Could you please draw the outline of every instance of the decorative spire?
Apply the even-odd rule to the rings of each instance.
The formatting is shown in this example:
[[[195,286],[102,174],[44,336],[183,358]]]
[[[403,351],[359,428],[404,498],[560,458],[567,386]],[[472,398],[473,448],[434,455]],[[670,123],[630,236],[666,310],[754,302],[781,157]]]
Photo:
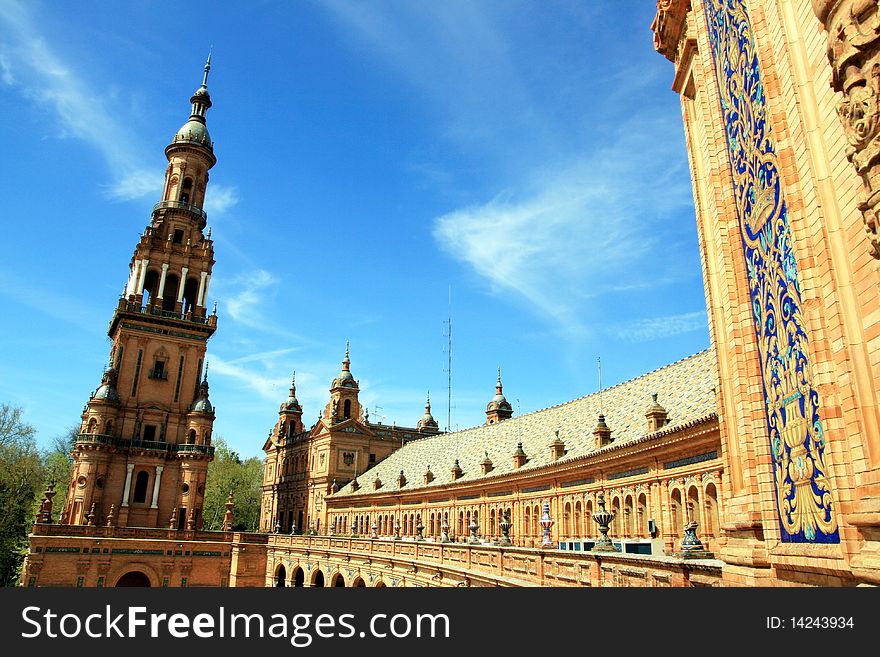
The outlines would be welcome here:
[[[430,392],[428,391],[424,415],[417,423],[417,428],[421,430],[427,430],[431,429],[435,430],[439,429],[439,425],[433,417],[431,413]]]
[[[208,77],[211,67],[211,59],[213,47],[212,45],[209,50],[209,54],[204,68],[204,75],[202,83],[202,88],[207,88]]]
[[[205,365],[204,376],[203,383],[206,384],[208,383],[208,376],[209,362],[207,361],[206,360]]]
[[[501,369],[499,365],[496,386],[496,394],[487,406],[486,415],[487,413],[487,424],[494,424],[502,420],[510,418],[513,414],[512,406],[506,399],[503,392],[501,377]]]
[[[343,362],[343,371],[349,371],[350,367],[349,349],[350,345],[348,340],[346,340],[346,344],[345,355]]]

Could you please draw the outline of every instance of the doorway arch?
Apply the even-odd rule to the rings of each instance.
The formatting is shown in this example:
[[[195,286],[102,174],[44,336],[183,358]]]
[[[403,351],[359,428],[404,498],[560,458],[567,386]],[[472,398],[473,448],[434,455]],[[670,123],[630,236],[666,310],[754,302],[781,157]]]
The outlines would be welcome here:
[[[115,585],[117,587],[151,587],[151,583],[149,577],[144,573],[140,571],[131,571],[121,576],[117,581]]]

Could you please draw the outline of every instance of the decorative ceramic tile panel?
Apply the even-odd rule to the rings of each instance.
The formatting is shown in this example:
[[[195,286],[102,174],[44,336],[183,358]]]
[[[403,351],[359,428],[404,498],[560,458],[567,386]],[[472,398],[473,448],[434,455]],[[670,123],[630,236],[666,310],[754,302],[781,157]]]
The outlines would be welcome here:
[[[705,8],[732,172],[734,190],[760,360],[781,535],[784,542],[838,543],[840,539],[827,467],[825,445],[818,394],[812,381],[808,334],[801,306],[801,297],[788,217],[753,34],[744,0],[705,0]]]

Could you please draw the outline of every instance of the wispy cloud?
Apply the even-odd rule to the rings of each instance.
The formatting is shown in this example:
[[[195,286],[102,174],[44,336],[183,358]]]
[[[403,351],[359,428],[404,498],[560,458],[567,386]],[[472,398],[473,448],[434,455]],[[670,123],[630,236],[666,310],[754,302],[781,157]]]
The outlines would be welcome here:
[[[707,328],[708,320],[705,310],[677,315],[637,320],[618,327],[615,333],[617,338],[632,342],[645,342],[673,336]]]
[[[223,297],[225,309],[233,320],[249,327],[258,328],[263,324],[263,316],[262,309],[268,296],[274,296],[274,291],[277,286],[278,280],[269,272],[262,269],[246,272],[234,278],[227,284],[229,289]]]
[[[142,147],[133,136],[124,119],[128,115],[123,99],[112,92],[103,90],[88,78],[87,72],[77,69],[43,36],[28,4],[14,0],[1,0],[0,5],[0,24],[4,25],[4,40],[0,45],[0,77],[3,83],[38,105],[47,109],[55,118],[54,128],[56,137],[78,139],[100,153],[115,180],[104,188],[108,197],[115,200],[131,200],[160,194],[163,182],[162,172],[145,165]],[[237,194],[233,188],[222,188],[210,198],[216,212],[222,212],[237,203]]]
[[[662,222],[673,211],[687,207],[691,197],[679,167],[669,164],[677,159],[670,144],[655,138],[670,128],[644,116],[636,116],[632,122],[624,125],[607,146],[574,163],[538,174],[527,186],[524,194],[504,193],[482,205],[460,209],[435,219],[434,237],[447,253],[472,267],[496,294],[515,294],[560,325],[568,334],[580,334],[594,318],[585,302],[609,292],[642,287],[663,230]]]
[[[215,184],[211,184],[205,200],[205,210],[211,215],[222,215],[238,204],[239,200],[238,191],[236,187]]]

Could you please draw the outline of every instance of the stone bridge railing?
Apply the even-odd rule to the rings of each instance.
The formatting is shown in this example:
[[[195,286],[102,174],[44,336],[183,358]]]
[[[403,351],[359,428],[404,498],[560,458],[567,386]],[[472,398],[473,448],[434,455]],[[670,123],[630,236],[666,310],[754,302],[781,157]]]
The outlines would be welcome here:
[[[361,585],[410,586],[602,586],[627,587],[714,586],[720,584],[723,562],[715,559],[695,559],[672,556],[654,556],[614,553],[573,552],[554,549],[535,549],[494,545],[318,536],[270,535],[267,550],[266,585],[277,586],[281,571],[287,587],[301,580],[303,586]]]

